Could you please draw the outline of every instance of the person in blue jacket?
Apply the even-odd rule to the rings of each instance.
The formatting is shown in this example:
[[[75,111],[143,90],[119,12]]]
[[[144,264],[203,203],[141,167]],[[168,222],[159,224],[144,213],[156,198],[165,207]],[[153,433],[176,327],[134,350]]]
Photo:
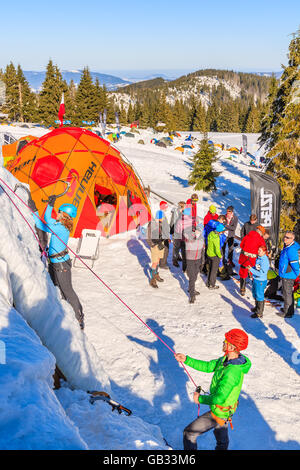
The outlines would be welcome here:
[[[278,272],[282,282],[282,291],[284,302],[284,306],[280,312],[276,312],[277,315],[284,318],[291,318],[294,314],[294,304],[293,289],[294,283],[300,272],[299,263],[299,253],[300,246],[295,240],[295,234],[291,231],[286,231],[284,238],[284,245],[283,249],[280,254],[279,265],[279,270]]]
[[[68,242],[70,233],[73,228],[73,220],[77,215],[77,208],[72,204],[63,204],[59,207],[58,214],[56,219],[52,218],[52,212],[56,196],[50,196],[48,204],[44,215],[44,219],[51,234],[48,253],[49,261],[49,273],[54,285],[58,286],[62,296],[72,307],[75,313],[75,316],[79,323],[81,329],[84,329],[84,316],[81,304],[72,286],[71,273],[71,260],[66,246]]]
[[[250,316],[253,318],[262,318],[264,309],[264,292],[266,288],[268,280],[267,281],[267,276],[270,265],[268,256],[267,255],[267,251],[265,246],[258,247],[258,256],[256,262],[255,267],[248,267],[249,276],[251,273],[253,277],[252,293],[255,300],[255,306],[252,310],[253,314]]]

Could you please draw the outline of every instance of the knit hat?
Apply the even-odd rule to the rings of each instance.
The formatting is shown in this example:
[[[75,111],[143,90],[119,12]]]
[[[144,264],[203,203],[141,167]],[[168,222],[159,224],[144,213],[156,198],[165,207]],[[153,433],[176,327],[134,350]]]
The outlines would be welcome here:
[[[165,201],[161,201],[160,204],[160,209],[165,210],[168,208],[168,203]]]
[[[238,351],[245,350],[248,346],[248,336],[243,330],[239,329],[233,329],[226,333],[225,332],[225,337],[228,342],[236,347]]]
[[[214,205],[210,205],[209,207],[209,211],[211,214],[215,214],[217,210],[215,206]]]

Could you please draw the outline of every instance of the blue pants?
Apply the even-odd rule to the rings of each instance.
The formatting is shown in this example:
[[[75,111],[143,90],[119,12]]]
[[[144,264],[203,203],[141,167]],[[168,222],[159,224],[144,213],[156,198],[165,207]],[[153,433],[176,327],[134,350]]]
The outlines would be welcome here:
[[[254,299],[258,301],[264,301],[264,292],[266,288],[267,284],[267,280],[263,281],[253,279],[252,292]]]

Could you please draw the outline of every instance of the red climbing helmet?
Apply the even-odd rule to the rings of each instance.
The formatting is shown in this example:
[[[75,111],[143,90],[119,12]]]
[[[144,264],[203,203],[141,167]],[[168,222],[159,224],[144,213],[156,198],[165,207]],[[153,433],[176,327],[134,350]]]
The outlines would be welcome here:
[[[233,329],[225,333],[225,337],[228,342],[233,345],[240,351],[246,349],[248,346],[248,336],[243,330],[239,329]]]

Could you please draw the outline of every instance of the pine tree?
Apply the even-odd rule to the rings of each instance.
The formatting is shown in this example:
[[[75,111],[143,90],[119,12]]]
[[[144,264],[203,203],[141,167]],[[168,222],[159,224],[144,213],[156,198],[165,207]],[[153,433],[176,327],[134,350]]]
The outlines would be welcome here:
[[[300,202],[299,198],[300,190],[300,88],[300,30],[292,40],[289,49],[289,59],[287,67],[285,67],[276,96],[273,102],[272,107],[273,112],[267,145],[269,149],[267,156],[270,160],[267,172],[273,175],[280,184],[282,192],[282,201],[281,228],[285,230],[294,228],[298,240],[300,240]]]
[[[261,120],[260,127],[261,137],[260,135],[259,142],[264,145],[270,138],[271,129],[272,115],[273,117],[272,111],[272,107],[278,91],[278,82],[275,76],[273,74],[272,79],[270,84],[269,93],[266,103],[264,107],[264,114]]]
[[[65,90],[65,85],[63,82],[61,74],[57,66],[53,65],[52,59],[50,59],[47,66],[45,79],[42,85],[42,89],[39,96],[39,106],[38,111],[39,117],[42,122],[47,125],[53,125],[58,118],[58,113],[63,91]]]
[[[16,76],[17,78],[19,94],[19,114],[21,122],[34,122],[37,115],[36,105],[36,101],[34,93],[30,89],[28,82],[24,76],[23,72],[20,65],[18,65]]]
[[[134,109],[131,102],[130,101],[129,106],[127,112],[127,123],[129,124],[133,122],[134,120],[135,115],[134,110]]]
[[[193,157],[193,168],[189,177],[188,182],[189,185],[194,186],[194,190],[203,190],[207,192],[212,191],[216,189],[216,178],[219,176],[220,172],[216,172],[213,168],[213,164],[215,163],[217,153],[213,146],[208,143],[207,133],[202,141],[201,139],[200,147],[198,151]]]
[[[82,120],[89,121],[93,121],[97,122],[99,118],[98,100],[96,94],[96,88],[94,84],[88,67],[84,67],[81,77],[80,82],[78,86],[75,101],[75,121],[77,125],[82,125]]]
[[[206,116],[206,112],[204,106],[202,106],[201,102],[200,102],[197,107],[192,130],[194,131],[198,131],[204,133],[208,131],[207,126]]]
[[[19,87],[18,83],[17,74],[14,64],[11,62],[6,68],[3,78],[6,86],[6,100],[4,108],[4,111],[8,113],[9,119],[16,121],[20,119],[20,110],[19,91]]]
[[[245,132],[248,133],[255,133],[259,132],[260,128],[260,116],[258,108],[253,104],[249,107],[248,114],[246,119],[245,128]]]

